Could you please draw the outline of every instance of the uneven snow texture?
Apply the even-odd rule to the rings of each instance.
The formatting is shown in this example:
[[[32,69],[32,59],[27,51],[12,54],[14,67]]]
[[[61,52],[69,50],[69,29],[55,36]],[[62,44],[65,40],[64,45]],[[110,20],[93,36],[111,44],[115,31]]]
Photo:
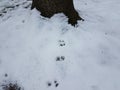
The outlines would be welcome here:
[[[62,14],[55,15],[50,19],[42,17],[36,9],[30,10],[31,1],[21,0],[0,0],[0,90],[2,90],[1,84],[11,82],[16,82],[22,87],[26,90],[120,90],[120,0],[74,0],[75,7],[79,13],[85,20],[84,22],[78,21],[78,27],[73,27],[67,23],[67,17]]]

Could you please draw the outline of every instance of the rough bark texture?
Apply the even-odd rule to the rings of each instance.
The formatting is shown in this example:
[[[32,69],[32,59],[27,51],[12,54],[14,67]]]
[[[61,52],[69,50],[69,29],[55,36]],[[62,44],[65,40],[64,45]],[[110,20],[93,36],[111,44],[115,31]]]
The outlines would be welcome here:
[[[68,18],[68,23],[74,26],[76,23],[77,25],[77,20],[83,20],[79,15],[75,9],[73,4],[73,0],[33,0],[31,9],[35,8],[40,11],[42,16],[50,18],[51,17],[55,14],[58,13],[64,13]]]

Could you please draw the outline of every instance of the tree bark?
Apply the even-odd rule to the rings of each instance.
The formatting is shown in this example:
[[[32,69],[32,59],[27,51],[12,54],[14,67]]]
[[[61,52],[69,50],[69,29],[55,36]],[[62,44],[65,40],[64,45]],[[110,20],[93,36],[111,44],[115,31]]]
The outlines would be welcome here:
[[[31,9],[35,8],[39,11],[40,11],[42,16],[50,18],[51,17],[55,14],[58,13],[64,13],[68,18],[68,23],[74,26],[77,24],[77,20],[82,20],[83,22],[83,20],[79,15],[77,11],[75,9],[73,4],[73,0],[33,0]]]

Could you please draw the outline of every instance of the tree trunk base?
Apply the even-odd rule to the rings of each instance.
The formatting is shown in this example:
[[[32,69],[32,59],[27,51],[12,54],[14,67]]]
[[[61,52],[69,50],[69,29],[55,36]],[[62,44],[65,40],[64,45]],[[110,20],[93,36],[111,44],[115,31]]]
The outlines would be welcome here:
[[[76,25],[78,20],[80,20],[84,21],[85,20],[81,18],[78,13],[75,9],[73,4],[73,0],[33,0],[31,9],[35,8],[39,11],[40,11],[42,16],[50,18],[51,17],[55,14],[60,13],[64,13],[68,18],[68,23],[74,26]]]

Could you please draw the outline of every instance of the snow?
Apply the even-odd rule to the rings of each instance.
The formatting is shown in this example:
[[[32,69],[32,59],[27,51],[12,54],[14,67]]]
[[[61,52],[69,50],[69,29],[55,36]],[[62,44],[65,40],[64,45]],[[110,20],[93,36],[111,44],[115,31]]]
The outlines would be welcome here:
[[[67,23],[67,17],[62,14],[58,14],[54,15],[51,19],[45,18],[39,15],[39,12],[35,9],[30,11],[30,7],[28,8],[24,8],[31,4],[31,1],[21,0],[15,0],[11,1],[7,0],[0,0],[0,14],[2,14],[0,17],[0,90],[2,90],[1,84],[9,82],[16,82],[22,87],[26,90],[86,90],[120,90],[120,33],[119,29],[120,21],[119,15],[120,15],[120,0],[103,0],[105,1],[97,0],[74,0],[75,7],[79,13],[85,20],[84,22],[78,21],[78,27],[74,27],[68,24]],[[7,6],[15,6],[19,4],[21,4],[13,9],[7,8],[9,9],[2,10]],[[59,84],[56,88],[55,80]],[[51,82],[51,86],[46,85]],[[58,58],[60,58],[60,61],[55,60]],[[7,11],[7,13],[3,13],[3,11]],[[64,56],[64,60],[60,57]],[[7,74],[7,77],[4,75]]]

